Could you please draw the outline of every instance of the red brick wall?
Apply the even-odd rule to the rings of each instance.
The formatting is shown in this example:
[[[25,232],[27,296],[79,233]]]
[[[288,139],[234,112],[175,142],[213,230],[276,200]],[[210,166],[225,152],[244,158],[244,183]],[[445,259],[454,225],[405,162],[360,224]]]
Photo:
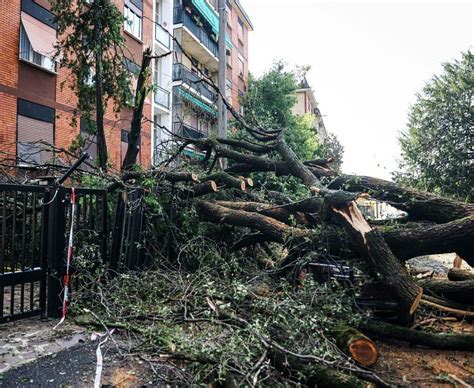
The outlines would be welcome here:
[[[1,1],[0,23],[0,46],[1,50],[0,67],[0,151],[6,151],[13,154],[16,150],[16,126],[17,98],[21,98],[54,108],[56,112],[55,135],[55,146],[67,148],[80,132],[79,126],[73,127],[71,123],[74,107],[78,103],[70,82],[73,78],[67,69],[59,69],[56,77],[51,77],[51,82],[55,83],[56,99],[46,98],[44,94],[37,94],[35,90],[28,88],[18,89],[19,65],[19,32],[21,7],[20,0]],[[110,103],[106,113],[106,134],[110,163],[115,167],[120,167],[121,158],[120,133],[122,128],[126,128],[121,121],[121,115],[116,115],[113,111],[113,104]],[[135,62],[141,65],[141,53],[146,46],[151,46],[153,24],[148,18],[153,19],[153,4],[151,0],[144,0],[143,36],[144,42],[139,42],[128,36],[125,40],[131,44],[131,51],[135,52]],[[145,123],[142,128],[141,163],[146,167],[150,167],[151,155],[151,123]],[[151,104],[146,104],[144,111],[144,116],[151,118]],[[117,5],[122,12],[124,0],[116,0]]]
[[[231,34],[230,38],[233,46],[231,55],[228,59],[228,64],[232,65],[230,70],[228,67],[228,77],[232,82],[232,101],[235,108],[239,108],[238,99],[238,93],[239,89],[244,93],[247,85],[248,77],[248,30],[244,23],[243,35],[239,40],[238,27],[239,29],[239,24],[238,20],[239,18],[236,6],[234,5],[231,13],[228,17],[228,30]],[[239,50],[244,58],[244,75],[243,80],[239,75]],[[229,78],[229,73],[231,73],[231,78]]]
[[[8,92],[9,88],[16,88],[18,79],[19,32],[20,8],[20,0],[2,1],[0,16],[0,42],[1,54],[0,77],[0,152],[16,153],[16,119],[17,105],[16,98],[11,96]]]
[[[17,98],[5,93],[0,93],[0,159],[4,159],[9,155],[14,155],[16,151],[16,132]]]

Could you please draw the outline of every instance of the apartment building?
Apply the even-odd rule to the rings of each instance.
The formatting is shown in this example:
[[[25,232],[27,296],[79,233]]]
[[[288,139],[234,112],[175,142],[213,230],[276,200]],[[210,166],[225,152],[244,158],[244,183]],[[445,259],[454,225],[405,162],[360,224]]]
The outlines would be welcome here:
[[[48,0],[10,0],[1,3],[0,24],[0,47],[2,51],[0,71],[0,150],[3,154],[2,159],[11,159],[15,157],[26,167],[31,163],[45,163],[50,161],[54,155],[38,150],[39,145],[33,143],[42,140],[58,147],[67,148],[81,135],[85,141],[84,148],[95,158],[97,150],[94,136],[90,135],[84,122],[77,116],[77,126],[71,125],[74,109],[77,104],[76,97],[67,84],[71,77],[67,69],[60,68],[52,59],[57,36],[57,30]],[[152,46],[155,34],[153,21],[154,5],[148,0],[116,0],[117,6],[131,22],[124,24],[126,66],[132,73],[136,74],[141,63],[143,50],[147,46]],[[114,167],[119,167],[126,151],[132,114],[131,108],[124,108],[119,117],[115,116],[110,106],[105,116],[105,130],[110,162]],[[151,164],[152,137],[152,123],[144,123],[141,139],[140,161],[145,167]],[[143,113],[150,118],[155,105],[148,97]]]
[[[146,47],[152,47],[155,58],[152,63],[154,89],[145,100],[144,115],[150,119],[143,122],[140,146],[139,163],[148,168],[160,153],[159,146],[168,135],[168,131],[180,132],[193,137],[206,136],[215,125],[217,96],[205,83],[195,82],[206,76],[217,83],[217,1],[197,0],[113,0],[124,15],[125,57],[124,64],[135,80],[140,68],[143,52]],[[60,68],[53,60],[54,48],[57,38],[57,30],[48,0],[8,0],[0,3],[0,47],[2,51],[0,73],[0,158],[27,168],[33,164],[43,164],[53,160],[54,154],[43,150],[36,142],[44,141],[66,149],[80,136],[84,141],[83,148],[94,158],[98,154],[95,138],[89,131],[90,124],[78,117],[76,126],[72,125],[74,109],[77,105],[76,97],[68,85],[71,75],[67,69]],[[239,93],[245,93],[248,73],[248,31],[253,28],[238,0],[229,0],[227,5],[228,17],[228,95],[237,108]],[[110,164],[119,169],[126,152],[132,115],[132,109],[126,106],[117,118],[110,106],[105,115],[105,128]],[[173,33],[178,43],[173,41]]]
[[[305,76],[300,83],[299,87],[296,92],[297,101],[292,110],[293,114],[300,115],[311,114],[315,116],[314,126],[319,136],[320,141],[324,143],[327,141],[328,137],[323,118],[319,109],[317,101],[314,93],[307,80]]]
[[[173,14],[175,44],[173,55],[173,121],[172,126],[173,132],[189,137],[200,138],[207,136],[216,129],[217,121],[217,94],[203,79],[210,81],[217,85],[217,75],[219,62],[218,55],[218,39],[219,19],[217,5],[218,1],[196,0],[175,0]],[[226,52],[227,56],[226,83],[226,96],[238,110],[238,97],[247,91],[248,69],[248,34],[253,28],[251,21],[238,0],[227,0],[226,5],[227,17]]]

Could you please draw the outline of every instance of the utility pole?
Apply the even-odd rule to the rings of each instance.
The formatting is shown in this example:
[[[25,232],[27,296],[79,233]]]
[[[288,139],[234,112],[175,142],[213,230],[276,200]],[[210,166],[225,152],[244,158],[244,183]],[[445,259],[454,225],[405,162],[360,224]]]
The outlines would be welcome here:
[[[218,52],[219,61],[218,72],[218,86],[220,93],[218,100],[218,136],[222,138],[227,138],[227,110],[222,97],[226,95],[226,27],[227,23],[226,12],[226,0],[218,0],[219,22]]]

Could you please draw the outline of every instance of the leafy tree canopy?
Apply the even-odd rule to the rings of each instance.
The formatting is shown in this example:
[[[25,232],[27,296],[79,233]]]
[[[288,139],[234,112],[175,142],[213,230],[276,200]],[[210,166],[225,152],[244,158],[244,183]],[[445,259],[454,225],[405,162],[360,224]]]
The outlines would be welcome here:
[[[101,61],[102,97],[105,105],[110,98],[115,104],[116,110],[120,110],[131,96],[126,94],[130,89],[130,73],[124,65],[124,38],[122,32],[124,17],[112,0],[101,0],[92,2],[88,0],[55,0],[52,4],[52,8],[58,27],[58,42],[59,66],[67,68],[72,72],[74,82],[69,85],[75,92],[78,98],[78,109],[82,115],[87,116],[95,109],[95,88],[94,83],[96,67],[96,53],[100,53]],[[95,34],[95,29],[96,25],[100,26],[100,41]]]
[[[455,196],[470,202],[474,199],[473,191],[474,175],[472,170],[473,166],[473,133],[474,113],[472,104],[474,85],[474,67],[473,54],[469,51],[462,54],[460,59],[443,65],[443,74],[434,76],[417,96],[417,102],[410,108],[407,129],[401,133],[399,140],[402,151],[402,158],[399,164],[399,172],[394,173],[394,178],[399,182],[425,190]]]
[[[288,70],[282,61],[275,63],[261,78],[249,77],[248,93],[241,100],[246,120],[253,125],[260,125],[267,128],[285,128],[284,136],[289,145],[301,159],[306,160],[323,156],[324,150],[319,141],[314,125],[315,117],[311,115],[300,116],[292,114],[292,109],[297,102],[296,91],[299,87],[299,83],[307,68],[297,68],[293,70]]]

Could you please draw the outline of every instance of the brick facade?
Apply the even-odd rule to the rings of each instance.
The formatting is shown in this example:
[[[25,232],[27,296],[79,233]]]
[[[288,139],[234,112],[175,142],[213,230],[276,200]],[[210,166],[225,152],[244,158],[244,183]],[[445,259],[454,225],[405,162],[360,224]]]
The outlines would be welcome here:
[[[79,125],[71,125],[73,114],[77,99],[67,80],[73,79],[67,69],[59,68],[56,75],[50,73],[29,63],[19,61],[19,45],[21,4],[21,0],[11,0],[2,3],[2,11],[0,15],[0,47],[2,51],[0,71],[0,151],[14,157],[16,150],[17,126],[17,100],[20,98],[55,109],[54,142],[57,147],[68,148],[80,132]],[[105,117],[106,140],[108,145],[109,161],[113,167],[119,168],[123,156],[121,150],[121,129],[130,129],[131,111],[126,109],[117,118],[114,113],[110,102]],[[152,45],[152,25],[153,5],[151,0],[144,0],[143,5],[143,41],[139,41],[125,33],[127,46],[126,53],[130,53],[131,59],[140,66],[144,47]],[[145,168],[150,166],[151,160],[151,127],[150,123],[144,123],[142,128],[140,160]],[[144,107],[144,115],[149,118],[151,114],[151,106],[149,101]],[[117,5],[122,11],[124,6],[124,0],[116,0]],[[47,5],[44,1],[36,0],[36,4],[44,7]],[[32,83],[24,77],[31,77]],[[45,93],[45,89],[52,92]]]
[[[249,32],[252,28],[251,24],[247,21],[245,16],[240,11],[236,1],[230,1],[231,11],[228,15],[227,26],[227,31],[233,46],[231,51],[231,55],[227,57],[227,79],[232,82],[232,103],[235,108],[239,107],[238,98],[239,100],[239,93],[246,93],[247,89],[248,75],[248,36]],[[240,75],[239,66],[239,53],[244,62],[244,69],[243,76]],[[242,35],[239,34],[239,23],[243,24]]]

